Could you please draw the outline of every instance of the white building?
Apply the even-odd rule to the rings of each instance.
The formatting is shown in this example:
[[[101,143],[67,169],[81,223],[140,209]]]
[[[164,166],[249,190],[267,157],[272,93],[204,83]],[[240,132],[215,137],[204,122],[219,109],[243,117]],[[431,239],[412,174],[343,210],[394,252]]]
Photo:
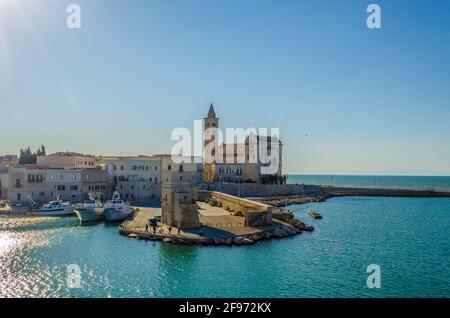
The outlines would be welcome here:
[[[108,156],[102,156],[101,159],[102,163],[107,166],[108,176],[108,182],[114,187],[123,195],[125,199],[132,200],[146,200],[159,199],[161,195],[161,159],[153,156],[128,156],[124,157]]]

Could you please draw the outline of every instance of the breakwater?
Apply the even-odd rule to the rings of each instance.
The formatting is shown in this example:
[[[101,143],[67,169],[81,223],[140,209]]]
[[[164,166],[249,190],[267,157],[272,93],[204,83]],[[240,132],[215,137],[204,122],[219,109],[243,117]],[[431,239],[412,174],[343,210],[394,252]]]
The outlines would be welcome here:
[[[272,196],[274,197],[263,196],[252,199],[268,204],[279,207],[288,205],[310,203],[311,201],[318,202],[322,202],[332,197],[349,196],[365,196],[388,197],[405,197],[428,198],[434,198],[441,197],[446,198],[450,197],[450,192],[441,191],[421,190],[399,189],[360,188],[324,186],[317,186],[312,185],[307,186],[308,192],[300,193],[293,195]]]

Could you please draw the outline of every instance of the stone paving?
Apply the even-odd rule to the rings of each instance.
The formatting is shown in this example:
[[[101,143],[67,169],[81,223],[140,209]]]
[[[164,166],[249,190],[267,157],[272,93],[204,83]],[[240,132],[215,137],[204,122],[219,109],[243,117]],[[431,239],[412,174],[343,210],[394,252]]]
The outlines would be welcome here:
[[[161,215],[161,208],[135,207],[139,209],[136,211],[133,219],[123,223],[121,228],[130,232],[140,232],[147,233],[160,239],[164,237],[181,238],[201,240],[206,239],[226,238],[259,234],[272,230],[277,227],[283,227],[287,224],[273,219],[273,225],[261,227],[248,227],[244,226],[244,217],[231,215],[231,213],[220,207],[215,207],[203,202],[198,202],[199,208],[201,227],[197,229],[181,230],[179,234],[177,228],[173,227],[169,234],[169,226],[159,223],[155,234],[149,225],[146,232],[146,224],[149,224],[149,219],[155,216]]]

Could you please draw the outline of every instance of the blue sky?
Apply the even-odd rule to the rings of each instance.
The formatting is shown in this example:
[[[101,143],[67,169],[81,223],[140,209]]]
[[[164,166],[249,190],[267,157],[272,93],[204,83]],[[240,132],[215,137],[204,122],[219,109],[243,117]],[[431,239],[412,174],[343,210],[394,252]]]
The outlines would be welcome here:
[[[0,153],[17,153],[20,147],[46,145],[49,151],[73,151],[97,154],[151,154],[169,151],[174,143],[170,140],[171,131],[177,127],[193,128],[193,120],[202,118],[213,100],[222,127],[278,127],[284,144],[284,171],[291,173],[450,174],[450,1],[344,1],[184,0],[175,1],[131,0],[70,0],[0,0]],[[366,6],[374,2],[382,8],[382,30],[369,30],[366,26]],[[81,6],[82,28],[76,31],[66,28],[66,6],[74,2]]]

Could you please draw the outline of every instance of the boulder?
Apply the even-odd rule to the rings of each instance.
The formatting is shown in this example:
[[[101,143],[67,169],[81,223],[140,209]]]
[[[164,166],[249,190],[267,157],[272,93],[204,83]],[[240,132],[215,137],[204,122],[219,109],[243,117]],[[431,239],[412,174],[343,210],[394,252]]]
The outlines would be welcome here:
[[[172,242],[172,239],[167,237],[162,240],[162,241],[167,243]]]
[[[272,232],[272,236],[278,238],[284,237],[284,236],[281,230],[277,228],[278,229],[276,229]]]
[[[134,233],[130,233],[128,236],[128,237],[133,238],[138,238],[138,235]]]
[[[241,245],[243,243],[244,239],[241,237],[235,237],[233,243],[237,245]]]
[[[272,233],[270,232],[266,232],[265,231],[264,236],[266,239],[271,239],[272,237]]]
[[[253,234],[251,237],[252,240],[256,241],[260,240],[263,236],[263,234],[261,233],[255,233],[257,234]]]
[[[243,240],[243,244],[248,245],[253,244],[256,242],[248,238],[244,238]]]

